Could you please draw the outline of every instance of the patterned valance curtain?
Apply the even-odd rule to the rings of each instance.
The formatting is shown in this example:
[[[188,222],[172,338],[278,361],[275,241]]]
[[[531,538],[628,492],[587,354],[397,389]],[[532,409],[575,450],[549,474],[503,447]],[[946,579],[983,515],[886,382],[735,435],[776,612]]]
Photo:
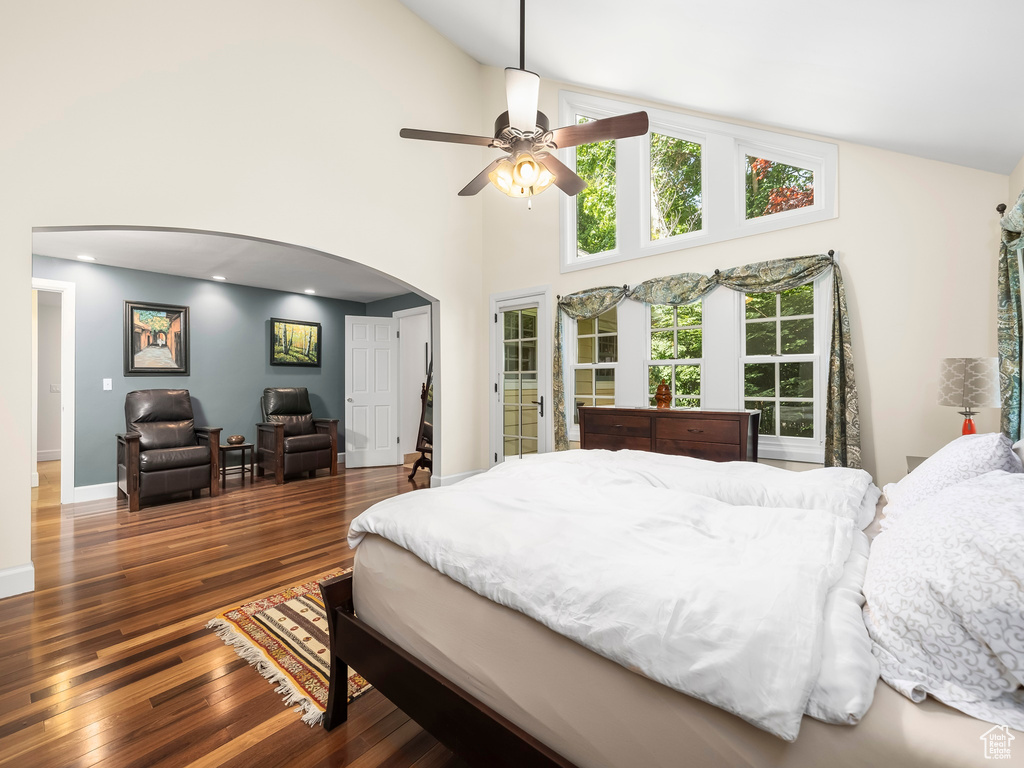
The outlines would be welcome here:
[[[1002,409],[1001,414],[1001,430],[1013,441],[1020,439],[1021,376],[1022,344],[1021,339],[1021,322],[1022,318],[1019,258],[1024,247],[1024,190],[1014,205],[1006,211],[1000,221],[1002,230],[998,267],[998,286],[997,335]]]
[[[829,269],[834,269],[833,292],[833,321],[826,420],[825,465],[861,467],[859,410],[850,340],[850,325],[840,269],[829,255],[816,255],[761,262],[716,272],[712,275],[685,273],[646,281],[627,291],[622,288],[599,288],[563,297],[559,301],[555,327],[554,392],[555,450],[567,450],[569,445],[566,417],[563,373],[564,315],[566,320],[595,317],[626,298],[644,303],[680,305],[698,300],[719,286],[742,292],[779,292],[810,282]]]

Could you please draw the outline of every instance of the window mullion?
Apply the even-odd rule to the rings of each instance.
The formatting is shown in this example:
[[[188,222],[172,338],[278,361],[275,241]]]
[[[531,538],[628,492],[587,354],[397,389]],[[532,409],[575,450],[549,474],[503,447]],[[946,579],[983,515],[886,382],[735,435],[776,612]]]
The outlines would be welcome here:
[[[616,182],[617,198],[616,202],[617,230],[616,251],[627,253],[635,252],[644,244],[641,239],[642,229],[641,225],[642,209],[641,200],[643,196],[641,192],[641,156],[645,146],[649,147],[649,141],[645,142],[639,138],[616,139]]]

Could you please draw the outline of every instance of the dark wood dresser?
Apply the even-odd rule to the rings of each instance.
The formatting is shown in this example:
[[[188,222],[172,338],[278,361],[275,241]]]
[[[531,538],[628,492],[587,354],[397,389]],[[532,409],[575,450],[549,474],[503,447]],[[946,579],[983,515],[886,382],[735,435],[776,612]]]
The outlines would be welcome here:
[[[647,407],[580,406],[579,411],[581,449],[629,449],[687,456],[718,461],[757,460],[759,412],[746,410],[722,411],[659,409]]]

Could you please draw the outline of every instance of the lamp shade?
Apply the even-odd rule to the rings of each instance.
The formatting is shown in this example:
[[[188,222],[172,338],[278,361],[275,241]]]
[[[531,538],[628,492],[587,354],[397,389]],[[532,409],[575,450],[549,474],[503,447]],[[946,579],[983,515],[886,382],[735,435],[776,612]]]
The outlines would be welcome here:
[[[994,357],[987,358],[948,358],[941,361],[938,404],[966,409],[986,407],[997,407],[1001,406],[998,366],[998,359]]]

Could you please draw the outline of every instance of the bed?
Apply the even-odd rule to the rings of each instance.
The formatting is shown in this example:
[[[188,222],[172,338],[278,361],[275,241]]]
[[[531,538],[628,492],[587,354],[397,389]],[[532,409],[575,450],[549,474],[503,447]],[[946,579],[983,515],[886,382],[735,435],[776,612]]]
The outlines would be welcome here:
[[[404,711],[473,765],[632,766],[775,766],[854,765],[959,766],[984,763],[981,737],[991,726],[931,699],[916,703],[881,681],[871,683],[871,704],[856,726],[831,725],[803,716],[796,741],[785,741],[731,713],[632,670],[566,637],[524,613],[484,597],[393,541],[366,529],[357,549],[355,576],[326,583],[323,588],[331,624],[333,669],[355,668]],[[732,503],[777,503],[773,494],[787,491],[767,469],[754,493],[715,471],[685,477],[684,485],[708,494],[729,496]],[[628,486],[639,472],[652,485],[663,481],[665,465],[676,469],[679,457],[630,457],[628,452],[612,457],[603,454],[596,470],[608,483]],[[846,508],[858,528],[875,516],[877,490],[858,496],[850,483],[839,482],[812,502]],[[324,726],[332,727],[345,719],[345,704],[332,696]],[[560,477],[577,471],[563,463]]]

